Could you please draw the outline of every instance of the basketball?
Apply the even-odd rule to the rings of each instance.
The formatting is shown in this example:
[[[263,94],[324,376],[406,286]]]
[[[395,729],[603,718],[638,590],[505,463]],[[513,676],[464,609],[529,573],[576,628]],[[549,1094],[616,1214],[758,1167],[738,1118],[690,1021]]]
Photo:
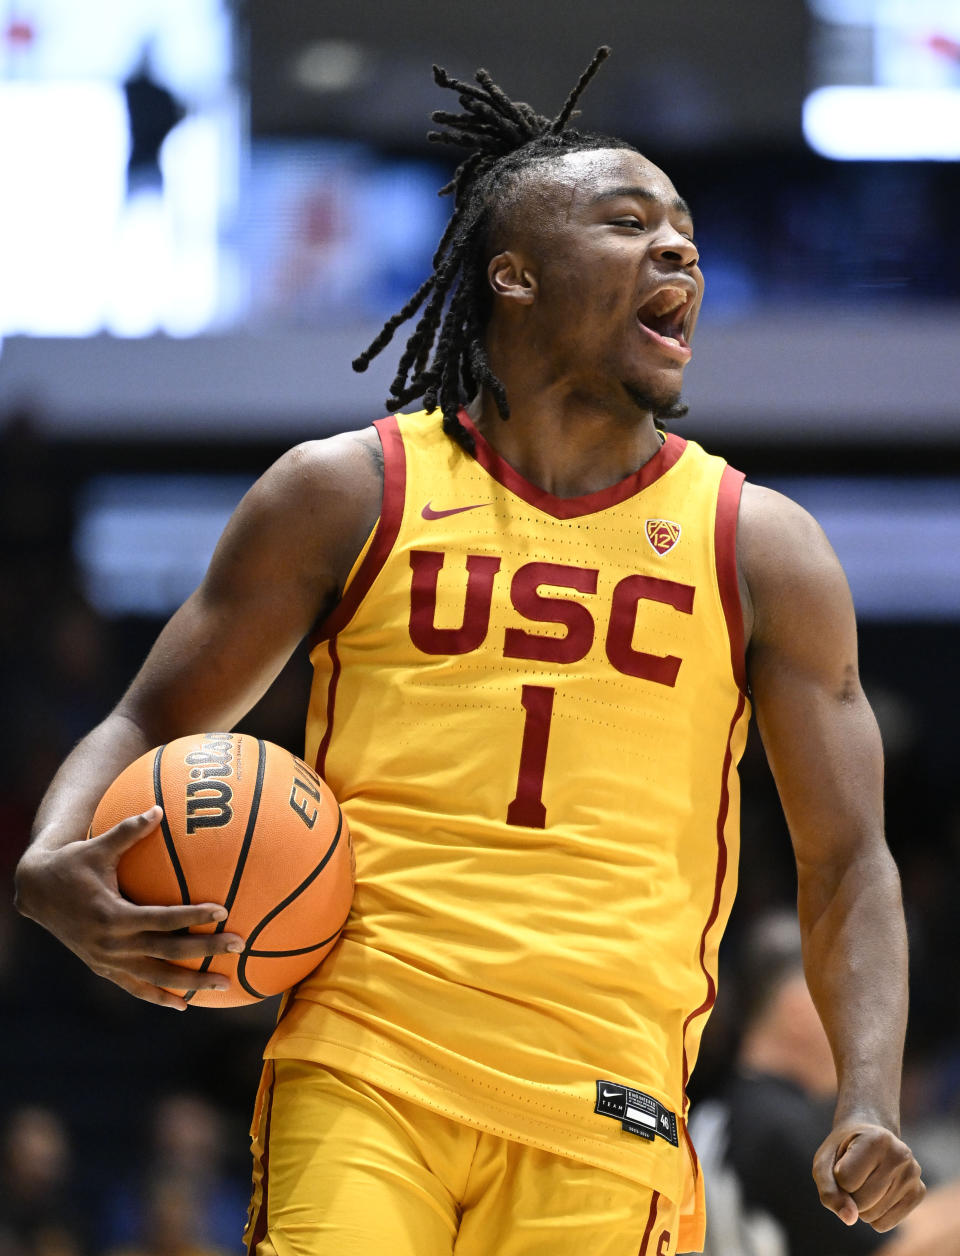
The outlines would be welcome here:
[[[189,991],[183,996],[194,1005],[225,1007],[254,1002],[289,989],[317,966],[333,947],[345,923],[354,890],[354,856],[347,823],[329,787],[303,761],[277,745],[243,733],[203,733],[180,738],[148,752],[121,772],[99,802],[87,836],[100,834],[127,817],[159,804],[165,812],[160,826],[123,855],[117,869],[120,891],[140,905],[177,905],[212,901],[226,906],[227,920],[198,928],[195,932],[234,931],[246,940],[244,952],[183,961],[184,967],[221,973],[232,982],[229,991]]]

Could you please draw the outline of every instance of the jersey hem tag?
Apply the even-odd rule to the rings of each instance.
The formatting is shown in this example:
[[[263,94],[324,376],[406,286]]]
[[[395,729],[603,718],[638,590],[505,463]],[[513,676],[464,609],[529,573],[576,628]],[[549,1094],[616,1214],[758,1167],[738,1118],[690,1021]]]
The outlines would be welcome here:
[[[655,1098],[635,1089],[604,1080],[598,1080],[596,1084],[597,1094],[594,1112],[620,1121],[622,1130],[652,1142],[658,1136],[678,1148],[677,1117],[671,1110],[667,1109]]]

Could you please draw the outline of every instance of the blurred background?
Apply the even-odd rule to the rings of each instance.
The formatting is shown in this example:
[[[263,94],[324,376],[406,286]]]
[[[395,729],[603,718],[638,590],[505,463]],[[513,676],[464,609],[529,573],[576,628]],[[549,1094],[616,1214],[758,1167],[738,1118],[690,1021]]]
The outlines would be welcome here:
[[[960,777],[958,759],[960,576],[960,7],[952,0],[688,0],[672,6],[560,0],[447,1],[161,0],[0,0],[0,685],[5,713],[0,771],[0,874],[8,885],[41,792],[70,746],[114,704],[165,618],[198,582],[224,520],[252,480],[290,443],[365,424],[381,414],[396,353],[357,377],[348,363],[425,276],[449,206],[435,194],[451,173],[445,152],[426,143],[428,111],[446,104],[429,71],[435,60],[462,77],[484,64],[509,94],[552,114],[600,42],[615,52],[583,100],[583,126],[626,137],[666,170],[693,207],[707,288],[681,430],[814,511],[844,562],[858,607],[863,678],[885,734],[889,838],[904,880],[914,971],[904,1110],[936,1180],[960,1174]],[[120,995],[13,910],[5,890],[0,906],[0,1254],[238,1251],[247,1175],[245,1131],[273,1007],[174,1016]],[[745,756],[741,892],[723,952],[726,979],[694,1084],[698,1101],[722,1093],[738,1043],[738,946],[764,910],[794,901],[791,846],[757,740]],[[298,654],[244,727],[299,750],[309,667]]]

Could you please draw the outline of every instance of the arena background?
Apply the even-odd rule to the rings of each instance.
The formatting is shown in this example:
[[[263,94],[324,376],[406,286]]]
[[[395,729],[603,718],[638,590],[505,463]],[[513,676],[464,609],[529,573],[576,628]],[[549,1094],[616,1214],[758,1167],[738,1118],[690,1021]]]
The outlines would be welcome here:
[[[444,104],[429,75],[434,60],[462,76],[485,64],[509,93],[554,111],[599,42],[615,53],[583,101],[584,125],[625,136],[666,169],[693,207],[708,287],[681,427],[761,482],[784,488],[818,515],[846,565],[860,618],[863,677],[885,733],[889,838],[904,880],[914,970],[904,1114],[934,1180],[960,1175],[960,802],[957,737],[960,588],[960,260],[960,15],[949,0],[752,0],[620,5],[611,0],[486,0],[486,4],[196,0],[0,0],[0,682],[4,715],[0,781],[0,874],[9,882],[39,797],[69,746],[113,705],[165,617],[196,583],[228,513],[251,480],[292,442],[364,424],[381,413],[394,356],[356,377],[348,363],[425,274],[446,207],[434,193],[450,172],[444,154],[425,142],[427,112]],[[0,904],[0,1251],[9,1256],[42,1250],[2,1236],[19,1194],[41,1191],[70,1252],[100,1253],[130,1242],[145,1214],[185,1227],[195,1207],[209,1225],[208,1247],[236,1251],[246,1187],[246,1125],[273,1006],[175,1016],[120,995],[13,910],[8,891]],[[694,1085],[697,1098],[719,1090],[736,1040],[736,947],[751,919],[795,894],[789,842],[757,740],[744,760],[742,889],[724,948],[726,980]],[[242,727],[298,749],[309,667],[299,655]],[[170,1161],[193,1175],[187,1195],[168,1191]]]

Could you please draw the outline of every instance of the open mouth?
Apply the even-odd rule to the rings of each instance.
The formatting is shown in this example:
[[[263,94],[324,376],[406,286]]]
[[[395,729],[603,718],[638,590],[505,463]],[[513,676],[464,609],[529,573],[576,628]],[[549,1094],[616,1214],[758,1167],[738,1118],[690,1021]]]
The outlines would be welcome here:
[[[684,325],[694,300],[693,295],[686,290],[676,287],[664,287],[652,295],[637,311],[637,318],[641,328],[665,349],[673,351],[673,355],[687,361],[693,352],[684,336]]]

